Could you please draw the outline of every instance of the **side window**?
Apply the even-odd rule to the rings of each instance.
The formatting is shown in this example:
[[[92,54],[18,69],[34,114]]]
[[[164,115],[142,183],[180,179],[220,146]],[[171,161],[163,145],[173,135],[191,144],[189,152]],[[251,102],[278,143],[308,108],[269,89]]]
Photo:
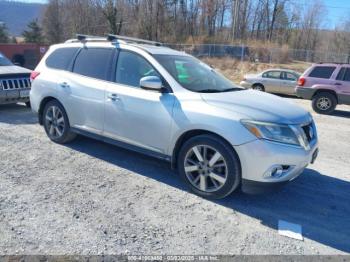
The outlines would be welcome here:
[[[50,68],[58,69],[63,70],[68,70],[68,68],[72,61],[75,55],[79,49],[77,48],[60,48],[52,52],[46,60],[46,65]]]
[[[344,67],[342,67],[338,74],[336,78],[336,80],[345,81],[350,81],[350,68]]]
[[[98,79],[104,80],[108,80],[108,75],[111,68],[111,61],[114,53],[114,49],[102,48],[86,48],[82,49],[75,61],[73,69],[73,72],[82,75]]]
[[[118,58],[116,76],[116,82],[122,84],[135,87],[139,87],[140,79],[147,76],[156,76],[161,77],[158,73],[148,61],[144,58],[134,53],[126,51],[120,51]]]
[[[343,81],[350,81],[350,68],[346,68],[345,73],[343,79]]]
[[[345,73],[346,69],[347,68],[342,67],[339,72],[336,78],[336,80],[338,80],[342,81],[344,78]]]
[[[275,79],[280,79],[281,75],[281,72],[279,71],[269,71],[265,73],[264,72],[263,77]]]
[[[288,72],[284,72],[284,79],[290,81],[296,81],[297,79],[297,77],[293,74]]]
[[[330,78],[334,71],[336,67],[328,66],[316,66],[309,75],[309,77],[321,78],[328,79]]]

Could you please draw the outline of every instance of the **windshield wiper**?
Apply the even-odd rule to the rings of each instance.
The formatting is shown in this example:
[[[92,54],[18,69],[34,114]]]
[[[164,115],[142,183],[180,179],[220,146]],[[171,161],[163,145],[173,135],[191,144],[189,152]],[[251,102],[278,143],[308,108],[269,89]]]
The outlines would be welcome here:
[[[206,89],[200,90],[197,92],[204,93],[219,93],[224,92],[239,91],[244,89],[241,88],[230,88],[222,90],[214,89]]]
[[[231,88],[220,91],[223,92],[227,92],[236,91],[240,91],[244,89],[240,88],[236,87],[237,88]]]
[[[197,92],[202,93],[218,93],[223,91],[216,89],[202,89],[204,90],[200,90]]]

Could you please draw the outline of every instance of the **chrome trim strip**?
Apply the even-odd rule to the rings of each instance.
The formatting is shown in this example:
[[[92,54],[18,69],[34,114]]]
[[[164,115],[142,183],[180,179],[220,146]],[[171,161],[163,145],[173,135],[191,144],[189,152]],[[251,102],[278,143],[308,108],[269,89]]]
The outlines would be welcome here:
[[[26,89],[31,88],[31,84],[29,78],[13,78],[9,79],[5,78],[7,79],[0,79],[0,88],[3,90],[13,90]]]

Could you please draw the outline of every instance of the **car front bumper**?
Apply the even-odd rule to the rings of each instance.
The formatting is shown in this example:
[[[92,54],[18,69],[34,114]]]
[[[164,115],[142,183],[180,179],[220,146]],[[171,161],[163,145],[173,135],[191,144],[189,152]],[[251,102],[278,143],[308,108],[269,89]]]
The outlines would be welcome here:
[[[29,100],[29,94],[30,90],[28,87],[27,89],[13,90],[1,90],[0,88],[0,104],[8,104],[20,102],[28,102]]]
[[[241,81],[240,83],[240,87],[241,86],[245,88],[251,88],[252,87],[251,83],[250,83],[246,81]]]
[[[247,193],[254,193],[257,191],[268,191],[273,188],[278,187],[298,177],[310,163],[314,162],[318,153],[318,142],[316,137],[310,144],[310,149],[308,150],[298,146],[293,146],[265,140],[256,140],[252,142],[235,147],[235,149],[240,158],[242,173],[242,190]],[[275,170],[279,170],[278,175],[270,175],[274,174]]]

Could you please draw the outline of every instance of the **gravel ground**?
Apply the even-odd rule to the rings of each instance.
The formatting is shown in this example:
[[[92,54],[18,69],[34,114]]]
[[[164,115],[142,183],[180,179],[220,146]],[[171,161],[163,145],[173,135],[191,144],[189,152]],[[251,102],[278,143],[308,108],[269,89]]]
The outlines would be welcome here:
[[[80,137],[70,145],[62,146],[50,142],[32,112],[21,105],[0,107],[0,254],[147,254],[339,254],[349,254],[350,250],[350,114],[349,107],[342,105],[333,117],[313,114],[319,131],[320,153],[316,163],[308,168],[303,175],[278,192],[261,195],[246,195],[238,192],[223,200],[217,201],[205,200],[190,193],[166,163],[86,138]],[[279,235],[277,229],[278,219],[300,224],[303,230],[304,242]],[[311,111],[310,102],[297,99],[292,100]]]

